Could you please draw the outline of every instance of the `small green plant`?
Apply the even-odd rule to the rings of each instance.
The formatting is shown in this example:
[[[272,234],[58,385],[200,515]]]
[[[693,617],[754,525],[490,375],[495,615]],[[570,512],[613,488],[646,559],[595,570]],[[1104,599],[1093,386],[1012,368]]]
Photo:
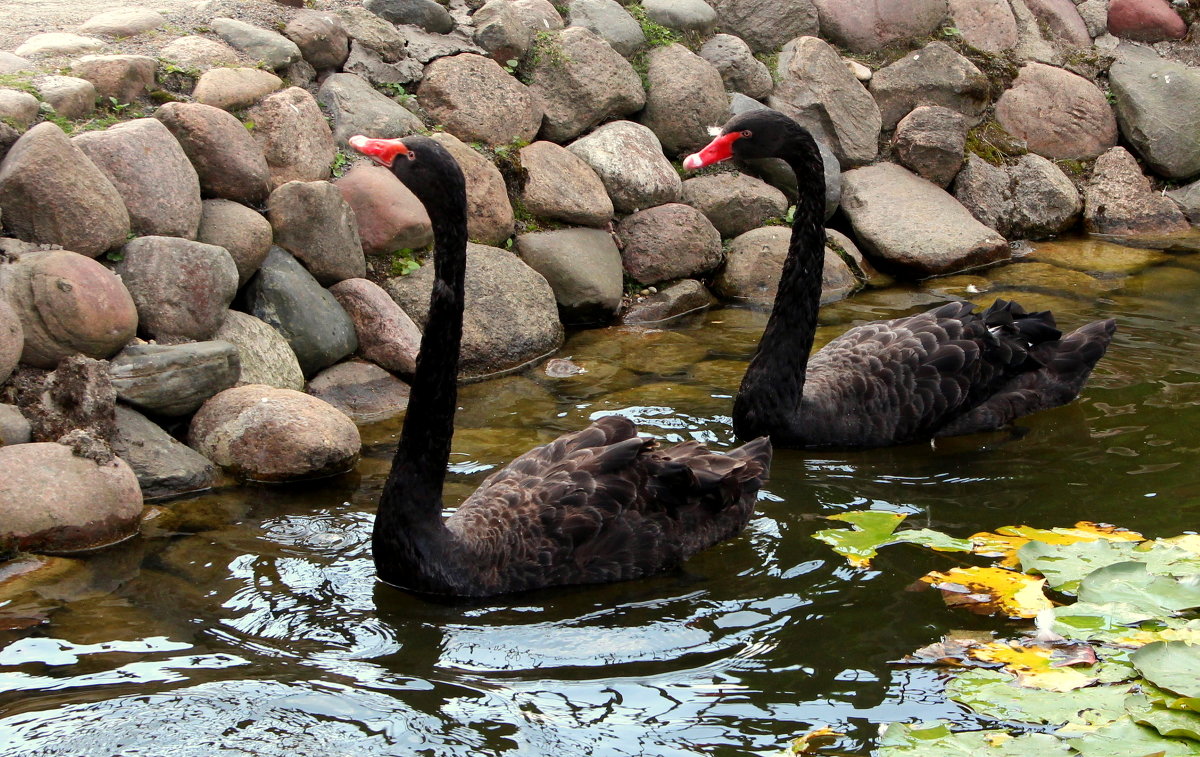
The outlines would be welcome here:
[[[1029,152],[1024,144],[1008,133],[997,121],[988,120],[968,131],[965,149],[993,165],[1000,166],[1008,164],[1011,159]]]
[[[392,252],[390,256],[390,266],[389,270],[391,276],[405,276],[414,272],[420,268],[421,264],[417,258],[417,253],[413,250],[409,248],[402,248]]]
[[[959,38],[962,36],[962,32],[957,28],[953,26],[945,26],[940,29],[939,32],[941,36],[949,38]]]
[[[253,132],[256,128],[256,123],[252,120],[248,120],[243,123],[244,127],[249,131]]]
[[[513,58],[505,61],[503,65],[504,70],[511,75],[515,75],[517,71],[520,62],[519,59]]]
[[[68,119],[54,112],[44,114],[45,120],[55,124],[67,134],[73,133],[75,129],[75,124]]]
[[[375,89],[402,103],[407,102],[415,96],[409,93],[402,84],[394,82],[379,82],[374,85]]]
[[[117,248],[109,250],[105,253],[105,257],[108,261],[115,262],[121,262],[124,258],[123,248]],[[131,233],[128,238],[132,239],[135,236]]]
[[[534,34],[533,41],[527,55],[528,68],[532,69],[537,66],[543,64],[554,66],[560,66],[570,62],[562,47],[558,37],[553,31],[539,31]]]
[[[668,46],[681,41],[681,36],[674,31],[650,19],[644,7],[639,4],[628,6],[627,10],[630,14],[640,25],[647,42],[650,47]]]
[[[353,161],[350,155],[340,148],[336,152],[331,165],[331,171],[334,177],[339,177],[345,174],[349,169]]]

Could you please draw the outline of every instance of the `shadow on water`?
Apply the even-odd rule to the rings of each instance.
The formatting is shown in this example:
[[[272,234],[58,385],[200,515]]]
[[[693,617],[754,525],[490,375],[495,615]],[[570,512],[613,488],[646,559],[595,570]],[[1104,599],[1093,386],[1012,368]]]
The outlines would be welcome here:
[[[701,554],[677,572],[631,583],[538,592],[482,603],[440,602],[408,595],[375,581],[368,548],[371,522],[398,428],[397,422],[364,429],[367,450],[356,474],[297,487],[248,487],[215,492],[171,504],[174,532],[146,537],[85,560],[66,561],[62,579],[13,596],[0,607],[13,630],[0,631],[0,755],[158,754],[683,755],[772,754],[796,733],[826,722],[845,732],[844,751],[865,754],[880,722],[941,717],[971,722],[942,692],[936,672],[891,663],[953,627],[1002,628],[1003,623],[949,612],[934,593],[907,591],[917,576],[962,560],[904,545],[884,549],[869,570],[853,569],[809,535],[829,524],[819,516],[871,507],[907,513],[910,523],[963,535],[1008,524],[1065,525],[1082,519],[1108,521],[1163,536],[1195,525],[1200,492],[1189,462],[1200,445],[1200,327],[1190,319],[1200,266],[1185,256],[1144,265],[1059,276],[1069,288],[1047,286],[1044,269],[1027,263],[903,289],[867,292],[823,311],[825,340],[859,320],[907,314],[952,297],[1016,296],[1034,306],[1051,301],[1064,327],[1111,314],[1121,322],[1117,340],[1079,402],[1025,420],[1017,430],[891,449],[843,452],[779,451],[757,514],[744,536]],[[701,439],[718,448],[734,444],[727,416],[733,391],[766,317],[758,311],[726,308],[665,330],[606,329],[573,335],[560,353],[586,369],[583,374],[553,379],[538,369],[463,389],[447,496],[450,507],[513,456],[603,414],[620,412],[663,440]]]

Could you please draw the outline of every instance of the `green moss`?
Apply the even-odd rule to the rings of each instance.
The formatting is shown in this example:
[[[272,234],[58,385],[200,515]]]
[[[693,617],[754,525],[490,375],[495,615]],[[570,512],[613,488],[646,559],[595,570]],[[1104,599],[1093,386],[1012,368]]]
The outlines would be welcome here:
[[[20,73],[0,75],[0,88],[4,88],[22,91],[32,95],[40,99],[40,94],[36,87],[33,85],[32,80],[35,74],[31,73],[20,72]]]
[[[649,47],[660,47],[684,41],[681,35],[649,18],[643,6],[639,4],[627,6],[626,10],[640,25]]]
[[[779,62],[779,52],[769,54],[759,53],[755,54],[755,58],[764,64],[767,68],[775,84],[780,83],[781,76],[778,70]]]
[[[992,165],[1000,166],[1010,164],[1012,159],[1028,152],[1021,142],[1012,137],[998,122],[988,120],[968,131],[965,150],[978,156]]]

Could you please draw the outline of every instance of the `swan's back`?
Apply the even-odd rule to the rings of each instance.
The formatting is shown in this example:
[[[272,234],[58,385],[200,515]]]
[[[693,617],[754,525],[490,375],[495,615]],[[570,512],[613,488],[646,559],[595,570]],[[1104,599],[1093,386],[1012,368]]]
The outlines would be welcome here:
[[[771,445],[764,437],[725,454],[714,454],[695,441],[660,449],[652,439],[638,437],[633,423],[615,415],[601,419],[586,428],[529,451],[489,477],[445,523],[468,558],[462,569],[472,572],[468,594],[485,595],[549,586],[629,580],[672,568],[700,550],[736,535],[747,524],[770,465]]]
[[[980,314],[968,303],[952,303],[914,316],[869,323],[851,329],[812,355],[796,427],[803,433],[805,446],[876,446],[998,428],[1026,414],[1067,403],[1077,395],[1093,366],[1105,352],[1116,324],[1111,321],[1093,322],[1063,340],[1050,312],[1027,313],[1016,303],[1000,300]]]

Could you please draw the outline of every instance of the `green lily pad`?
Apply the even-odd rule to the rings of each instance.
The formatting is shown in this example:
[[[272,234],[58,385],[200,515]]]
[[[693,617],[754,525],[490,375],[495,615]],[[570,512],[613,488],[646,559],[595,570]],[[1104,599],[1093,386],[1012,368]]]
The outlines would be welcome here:
[[[1141,544],[1100,540],[1067,544],[1052,544],[1034,541],[1024,545],[1016,552],[1023,570],[1044,575],[1050,588],[1067,593],[1076,593],[1083,578],[1097,569],[1119,562],[1130,561],[1144,563],[1152,574],[1176,576],[1200,575],[1200,557],[1166,542],[1146,542]]]
[[[971,669],[955,676],[945,687],[947,697],[964,705],[980,715],[1003,720],[1037,724],[1059,725],[1082,720],[1091,723],[1108,723],[1124,715],[1124,702],[1132,685],[1100,686],[1061,692],[1025,688],[1015,685],[1011,676],[996,671]]]
[[[1157,687],[1143,680],[1139,685],[1141,692],[1154,704],[1169,710],[1184,710],[1194,712],[1200,712],[1200,698],[1180,697],[1172,692]]]
[[[1142,694],[1135,694],[1126,699],[1126,709],[1131,718],[1137,723],[1153,727],[1161,736],[1187,738],[1200,742],[1200,713],[1181,710],[1174,710],[1155,705],[1149,698]]]
[[[1014,737],[1001,730],[953,732],[948,723],[940,722],[913,724],[891,723],[883,732],[876,754],[880,757],[902,757],[906,755],[916,755],[920,757],[975,757],[981,752],[998,757],[1051,757],[1055,755],[1069,755],[1070,751],[1065,744],[1048,734],[1033,733]]]
[[[1156,575],[1150,571],[1145,563],[1128,561],[1116,563],[1097,569],[1085,577],[1080,583],[1078,595],[1082,601],[1100,604],[1108,602],[1124,602],[1157,614],[1167,615],[1191,608],[1200,606],[1200,583],[1193,582],[1185,583],[1173,577]]]
[[[829,516],[828,519],[850,523],[854,529],[827,529],[814,533],[813,537],[831,546],[835,552],[844,556],[856,567],[868,567],[879,547],[899,543],[914,543],[939,551],[969,551],[972,545],[968,540],[958,539],[930,529],[913,529],[899,532],[895,530],[907,515],[884,511],[856,511]]]
[[[1056,607],[1053,612],[1055,616],[1053,631],[1069,639],[1088,641],[1092,640],[1109,641],[1118,636],[1130,633],[1132,628],[1143,621],[1157,617],[1152,613],[1125,603],[1114,602],[1099,604],[1081,601],[1071,605]]]
[[[1135,667],[1151,682],[1161,688],[1187,698],[1200,698],[1200,646],[1177,641],[1151,643],[1139,649],[1131,655],[1131,660]]]
[[[1067,739],[1067,743],[1083,757],[1189,757],[1200,756],[1200,742],[1163,737],[1154,729],[1138,724],[1126,716],[1110,724],[1078,737]]]

